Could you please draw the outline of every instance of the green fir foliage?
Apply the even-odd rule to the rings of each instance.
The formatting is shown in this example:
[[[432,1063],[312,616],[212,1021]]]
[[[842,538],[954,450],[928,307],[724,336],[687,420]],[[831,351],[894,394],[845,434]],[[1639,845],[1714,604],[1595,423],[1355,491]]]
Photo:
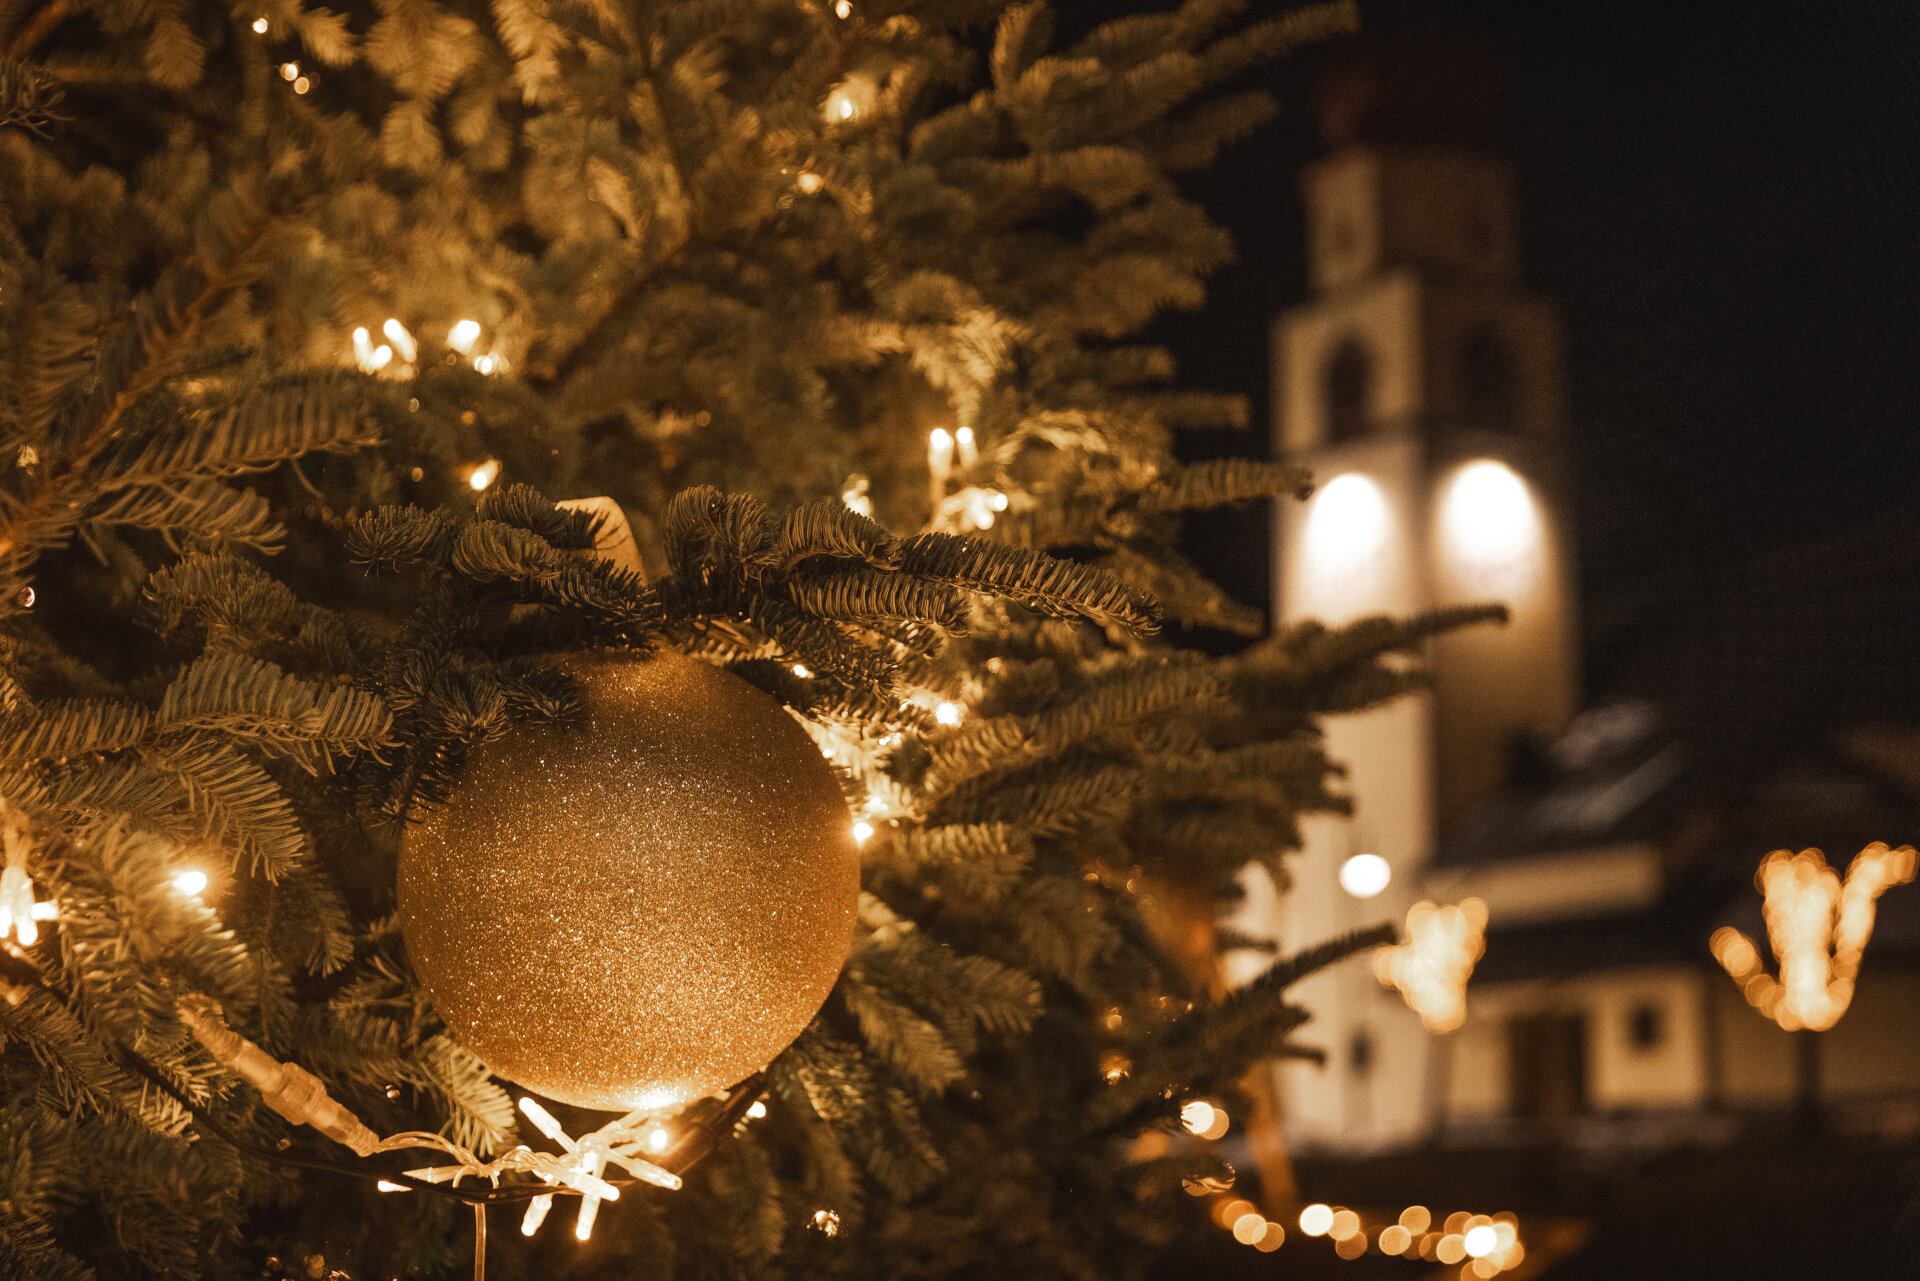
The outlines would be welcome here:
[[[1063,46],[1045,5],[978,0],[638,0],[376,0],[329,9],[294,0],[7,0],[0,4],[0,798],[25,834],[30,876],[59,918],[0,958],[0,1273],[17,1278],[246,1277],[314,1255],[354,1279],[465,1270],[468,1216],[431,1195],[382,1196],[343,1150],[285,1122],[200,1048],[174,1014],[178,997],[207,997],[268,1053],[303,1064],[376,1131],[436,1130],[485,1152],[523,1141],[506,1086],[446,1032],[410,971],[394,921],[394,850],[409,817],[445,801],[475,746],[576,710],[555,657],[585,648],[678,649],[727,666],[789,705],[837,767],[868,836],[858,930],[841,980],[813,1025],[768,1067],[768,1113],[725,1141],[675,1194],[632,1186],[586,1248],[562,1231],[493,1242],[492,1276],[1126,1276],[1206,1227],[1180,1178],[1221,1169],[1199,1140],[1141,1162],[1132,1144],[1196,1094],[1229,1095],[1256,1061],[1302,1051],[1288,983],[1384,935],[1339,939],[1214,1002],[1148,923],[1156,892],[1225,898],[1249,861],[1283,872],[1302,815],[1347,807],[1318,722],[1415,689],[1425,639],[1485,614],[1265,630],[1174,551],[1183,511],[1303,493],[1309,478],[1285,464],[1176,461],[1175,429],[1245,423],[1238,400],[1175,387],[1167,353],[1131,341],[1158,312],[1195,304],[1231,246],[1173,181],[1265,121],[1272,105],[1234,82],[1247,66],[1355,24],[1350,2],[1250,20],[1233,0],[1114,20]],[[550,499],[600,494],[624,505],[645,572],[595,556],[596,519]],[[1232,658],[1206,658],[1156,634],[1168,622],[1258,637]],[[928,487],[928,439],[960,442],[942,485]]]

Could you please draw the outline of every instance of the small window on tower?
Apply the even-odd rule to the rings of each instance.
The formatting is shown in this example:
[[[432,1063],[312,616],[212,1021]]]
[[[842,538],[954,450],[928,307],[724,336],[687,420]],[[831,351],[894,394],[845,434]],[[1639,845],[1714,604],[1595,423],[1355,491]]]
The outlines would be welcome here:
[[[1462,406],[1467,425],[1482,430],[1510,433],[1518,428],[1518,396],[1516,364],[1510,344],[1499,330],[1491,326],[1483,326],[1471,332],[1461,346],[1458,359],[1458,373]]]
[[[1356,338],[1346,338],[1334,349],[1323,370],[1323,397],[1327,443],[1338,443],[1361,438],[1369,434],[1372,424],[1372,405],[1373,361],[1366,349]]]

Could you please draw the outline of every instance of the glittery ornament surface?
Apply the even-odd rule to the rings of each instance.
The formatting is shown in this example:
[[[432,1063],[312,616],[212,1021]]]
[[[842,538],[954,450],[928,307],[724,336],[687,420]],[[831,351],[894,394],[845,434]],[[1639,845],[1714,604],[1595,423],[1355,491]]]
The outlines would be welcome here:
[[[448,806],[426,816],[402,841],[398,885],[401,926],[415,970],[450,1031],[499,1075],[547,1097],[586,1107],[625,1110],[687,1100],[731,1084],[763,1066],[803,1030],[826,997],[848,952],[858,900],[858,858],[846,804],[826,762],[807,735],[775,700],[731,674],[683,655],[590,657],[565,664],[583,691],[584,724],[522,727],[473,753]]]

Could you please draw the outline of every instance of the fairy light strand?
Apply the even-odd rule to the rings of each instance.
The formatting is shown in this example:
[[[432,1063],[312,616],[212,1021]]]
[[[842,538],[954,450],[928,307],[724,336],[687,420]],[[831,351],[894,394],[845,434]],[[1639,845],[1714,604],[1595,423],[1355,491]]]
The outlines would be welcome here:
[[[1915,878],[1917,852],[1909,845],[1895,849],[1878,841],[1862,849],[1849,866],[1844,883],[1819,850],[1775,851],[1764,858],[1756,875],[1769,941],[1779,966],[1778,978],[1766,972],[1756,944],[1737,928],[1723,925],[1710,938],[1711,953],[1740,987],[1749,1003],[1786,1030],[1831,1028],[1850,1006],[1864,951],[1874,926],[1879,896]]]
[[[1468,898],[1457,905],[1441,906],[1429,901],[1416,902],[1406,917],[1407,943],[1380,949],[1374,956],[1375,975],[1383,985],[1397,989],[1429,1030],[1436,1033],[1452,1032],[1465,1022],[1465,990],[1473,968],[1483,951],[1488,912],[1485,902],[1477,898]]]

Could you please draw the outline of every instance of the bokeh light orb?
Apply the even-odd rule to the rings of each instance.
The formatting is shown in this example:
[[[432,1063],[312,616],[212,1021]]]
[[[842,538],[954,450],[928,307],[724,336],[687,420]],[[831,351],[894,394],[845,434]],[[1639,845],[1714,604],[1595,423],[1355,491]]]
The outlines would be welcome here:
[[[1372,853],[1361,853],[1348,858],[1340,867],[1338,877],[1341,888],[1351,896],[1360,899],[1370,899],[1385,890],[1391,881],[1391,866],[1383,857]]]

